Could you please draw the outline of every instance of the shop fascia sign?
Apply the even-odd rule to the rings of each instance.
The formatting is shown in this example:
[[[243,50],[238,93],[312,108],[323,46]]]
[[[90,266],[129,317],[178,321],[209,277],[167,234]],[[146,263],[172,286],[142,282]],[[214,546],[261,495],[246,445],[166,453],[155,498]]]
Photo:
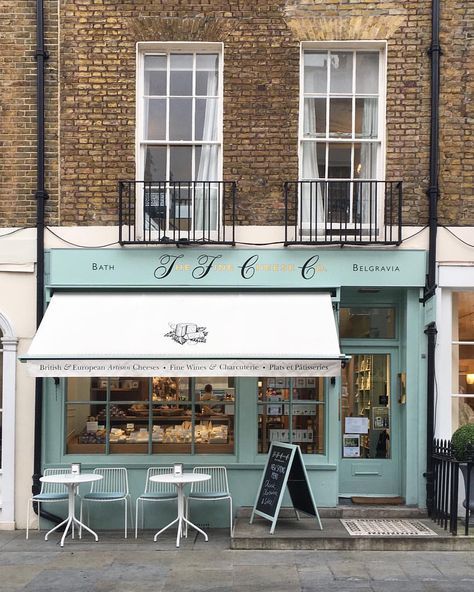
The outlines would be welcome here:
[[[197,248],[157,249],[60,249],[48,251],[48,285],[52,287],[77,286],[196,288],[322,288],[347,286],[423,287],[425,279],[425,251],[393,250],[366,250],[260,249],[262,250]]]

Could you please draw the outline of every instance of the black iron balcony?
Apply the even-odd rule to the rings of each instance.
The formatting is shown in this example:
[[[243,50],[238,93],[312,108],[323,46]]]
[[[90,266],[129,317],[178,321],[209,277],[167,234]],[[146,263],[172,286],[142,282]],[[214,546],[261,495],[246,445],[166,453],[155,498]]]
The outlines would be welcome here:
[[[402,183],[398,181],[306,181],[286,182],[284,186],[285,198],[285,244],[355,244],[359,245],[372,244],[400,244],[402,225]]]
[[[119,181],[119,239],[121,244],[235,244],[236,192],[236,183],[220,181]]]

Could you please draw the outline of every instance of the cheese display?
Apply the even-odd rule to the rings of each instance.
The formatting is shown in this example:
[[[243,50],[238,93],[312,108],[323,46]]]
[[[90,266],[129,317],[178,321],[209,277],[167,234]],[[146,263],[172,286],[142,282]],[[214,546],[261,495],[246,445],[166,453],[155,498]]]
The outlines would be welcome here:
[[[235,394],[234,385],[224,378],[214,381],[214,385],[210,385],[207,379],[160,377],[155,377],[148,379],[121,379],[117,381],[105,378],[79,379],[69,381],[67,439],[67,452],[72,454],[91,453],[120,454],[138,453],[143,454],[158,453],[169,454],[176,453],[191,454],[206,453],[225,454],[234,452]]]

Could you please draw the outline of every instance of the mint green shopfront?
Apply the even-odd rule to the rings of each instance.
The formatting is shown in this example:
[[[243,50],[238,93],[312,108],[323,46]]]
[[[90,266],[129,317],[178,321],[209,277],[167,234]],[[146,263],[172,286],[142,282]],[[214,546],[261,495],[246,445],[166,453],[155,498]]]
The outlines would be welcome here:
[[[26,355],[33,374],[45,376],[42,459],[44,469],[80,461],[83,470],[111,466],[128,468],[132,502],[143,492],[147,468],[182,462],[186,471],[201,465],[226,465],[235,508],[253,505],[268,449],[273,440],[300,444],[318,507],[336,507],[340,498],[358,495],[403,497],[408,505],[424,506],[425,434],[425,310],[419,300],[425,277],[425,252],[409,250],[221,249],[188,247],[151,249],[54,249],[46,255],[46,286],[48,303],[72,296],[73,311],[85,306],[92,324],[79,337],[80,327],[71,329],[72,346],[62,354]],[[166,316],[168,302],[181,303],[181,296],[209,297],[225,336],[222,360],[212,364],[196,360],[196,355],[159,367],[152,358],[124,361],[123,350],[141,352],[140,338],[158,341],[158,335],[146,334],[156,320]],[[291,341],[304,338],[305,331],[326,343],[327,300],[331,303],[343,358],[314,353],[314,374],[293,363],[268,360],[279,349],[284,357],[299,348]],[[170,356],[185,342],[193,353],[206,338],[206,328],[183,312],[179,324],[166,323],[165,342],[170,344]],[[94,305],[109,303],[114,322],[107,340],[115,350],[109,361],[97,355],[94,333]],[[202,525],[225,526],[228,520],[224,502],[192,507],[192,520]],[[103,504],[91,517],[93,526],[122,528],[124,514],[112,504]],[[259,352],[268,365],[253,364],[249,373],[239,343],[264,347],[266,326],[268,331],[268,351]],[[146,511],[145,528],[153,528],[165,523],[176,508],[158,503]],[[92,355],[88,360],[74,356],[74,340],[83,338]],[[145,294],[144,303],[151,302],[152,312],[130,303],[126,299]],[[129,335],[131,326],[137,338],[120,349],[121,334]],[[263,311],[245,310],[248,302],[264,301]],[[227,310],[234,294],[245,296],[233,310]],[[39,329],[37,335],[55,331],[55,324]],[[228,358],[233,346],[236,350],[232,360]],[[56,329],[65,322],[60,317]]]

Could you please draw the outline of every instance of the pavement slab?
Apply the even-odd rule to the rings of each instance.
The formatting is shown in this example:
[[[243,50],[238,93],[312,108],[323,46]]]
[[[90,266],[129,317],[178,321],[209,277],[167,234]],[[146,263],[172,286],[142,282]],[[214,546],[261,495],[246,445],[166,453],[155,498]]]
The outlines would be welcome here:
[[[140,539],[123,539],[123,533],[99,533],[100,539],[97,544],[89,539],[75,540],[67,539],[64,548],[60,548],[58,541],[44,541],[44,534],[33,533],[29,542],[24,539],[24,532],[0,533],[0,592],[243,592],[474,592],[474,566],[472,551],[407,551],[243,550],[231,550],[227,529],[209,531],[210,542],[206,544],[200,536],[189,537],[177,550],[174,536],[166,536],[154,544],[152,533],[146,532]]]

